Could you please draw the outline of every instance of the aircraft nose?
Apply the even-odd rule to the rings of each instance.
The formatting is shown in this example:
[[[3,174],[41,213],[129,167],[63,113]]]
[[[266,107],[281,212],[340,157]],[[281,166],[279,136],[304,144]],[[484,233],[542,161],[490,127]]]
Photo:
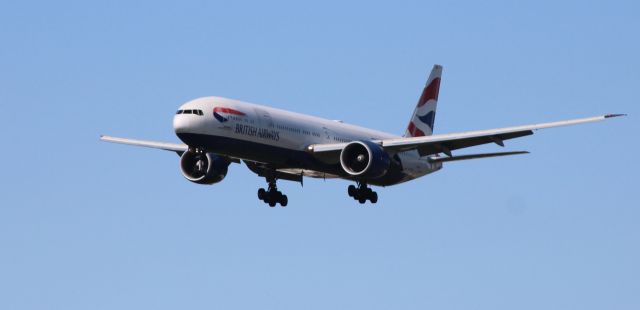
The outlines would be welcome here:
[[[173,126],[175,133],[184,133],[189,131],[190,126],[188,118],[183,115],[178,114],[174,116],[173,122]]]

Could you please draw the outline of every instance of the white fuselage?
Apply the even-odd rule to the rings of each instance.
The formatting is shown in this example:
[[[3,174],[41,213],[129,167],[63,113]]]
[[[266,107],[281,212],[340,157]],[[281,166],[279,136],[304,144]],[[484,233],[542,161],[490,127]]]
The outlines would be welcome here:
[[[351,179],[348,175],[344,174],[334,165],[326,165],[307,152],[307,147],[314,144],[345,143],[356,141],[366,141],[396,138],[399,136],[326,119],[220,97],[204,97],[188,102],[181,106],[173,121],[174,130],[180,139],[190,146],[202,148],[208,151],[231,157],[268,164],[283,171],[296,171],[307,176],[318,177],[340,177]],[[392,185],[420,177],[440,169],[442,164],[433,164],[418,155],[417,151],[399,152],[396,159],[401,162],[399,176],[391,179],[372,183],[378,185]]]

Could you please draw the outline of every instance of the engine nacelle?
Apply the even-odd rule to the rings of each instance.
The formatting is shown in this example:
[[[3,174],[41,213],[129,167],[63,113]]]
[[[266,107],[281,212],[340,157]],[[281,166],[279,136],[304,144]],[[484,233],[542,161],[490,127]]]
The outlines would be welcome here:
[[[200,184],[213,184],[222,181],[225,177],[228,171],[229,161],[222,157],[211,153],[203,153],[186,151],[181,157],[180,164],[181,172],[186,179],[192,182]]]
[[[340,163],[344,171],[353,176],[364,178],[373,179],[384,176],[387,172],[391,163],[389,155],[384,150],[381,146],[369,141],[354,141],[345,146],[340,155]]]

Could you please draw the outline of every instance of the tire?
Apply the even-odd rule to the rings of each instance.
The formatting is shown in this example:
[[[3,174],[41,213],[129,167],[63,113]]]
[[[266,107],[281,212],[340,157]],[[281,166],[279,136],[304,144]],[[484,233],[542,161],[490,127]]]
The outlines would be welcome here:
[[[358,200],[360,204],[364,204],[367,200],[365,198],[361,198]]]
[[[276,202],[272,200],[273,201],[269,201],[268,203],[270,207],[275,207],[276,203]]]
[[[378,202],[378,196],[376,192],[372,192],[369,198],[370,202],[374,204]]]
[[[285,195],[283,195],[280,199],[280,204],[282,207],[286,207],[288,203],[288,197]]]
[[[355,197],[356,191],[356,187],[353,185],[349,185],[348,188],[348,195],[351,197]]]
[[[266,192],[264,188],[260,188],[258,191],[258,197],[259,199],[264,201],[266,196],[265,197]]]
[[[356,200],[360,200],[359,199],[361,195],[362,194],[358,191],[355,191],[351,197]]]

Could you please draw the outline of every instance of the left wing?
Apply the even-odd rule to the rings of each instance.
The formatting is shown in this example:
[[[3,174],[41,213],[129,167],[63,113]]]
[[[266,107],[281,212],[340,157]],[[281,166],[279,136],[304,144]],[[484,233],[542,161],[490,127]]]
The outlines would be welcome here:
[[[437,163],[457,161],[474,159],[485,158],[495,157],[508,156],[514,155],[529,154],[529,152],[525,151],[514,151],[512,152],[504,152],[492,153],[472,154],[456,156],[450,156],[452,157],[447,156],[443,157],[436,156],[427,158],[430,163]]]
[[[493,143],[504,146],[503,141],[533,134],[534,130],[601,121],[613,117],[624,116],[624,114],[608,114],[606,115],[553,122],[529,125],[474,131],[418,137],[396,138],[372,141],[382,146],[387,151],[393,151],[398,152],[412,150],[417,150],[421,156],[425,156],[440,153],[444,153],[451,157],[453,150],[484,144]],[[338,143],[334,144],[320,144],[310,145],[307,150],[322,157],[331,157],[335,156],[335,152],[339,152],[349,143]]]

